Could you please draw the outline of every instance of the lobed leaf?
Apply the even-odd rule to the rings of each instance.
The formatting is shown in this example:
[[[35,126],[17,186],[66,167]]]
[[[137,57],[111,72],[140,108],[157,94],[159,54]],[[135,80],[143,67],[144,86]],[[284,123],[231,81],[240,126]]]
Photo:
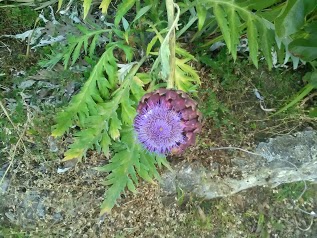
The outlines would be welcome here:
[[[167,78],[170,72],[170,66],[169,62],[170,52],[169,45],[167,44],[163,45],[162,43],[159,53],[161,59],[162,71],[161,71],[163,78]],[[167,40],[166,42],[168,42]]]
[[[108,8],[111,1],[112,0],[102,0],[101,5],[100,3],[99,9],[102,9],[102,13],[105,14],[107,13]]]
[[[277,1],[272,0],[261,2],[260,6],[255,5],[252,0],[244,0],[240,1],[228,0],[207,0],[205,1],[198,1],[198,4],[207,8],[212,7],[216,19],[220,28],[222,35],[203,45],[207,46],[220,40],[223,38],[229,51],[235,60],[237,57],[237,46],[240,42],[240,38],[241,34],[246,33],[248,40],[250,59],[257,68],[258,66],[259,43],[260,44],[260,48],[268,64],[269,69],[271,69],[273,64],[272,61],[271,50],[275,43],[273,37],[273,31],[274,25],[262,17],[260,10],[267,7],[274,6],[274,11],[280,7],[274,5]],[[254,9],[258,9],[260,12],[254,12]]]
[[[165,156],[156,156],[147,152],[143,151],[138,143],[135,143],[135,137],[133,129],[128,126],[123,133],[121,143],[123,143],[124,147],[114,155],[108,164],[102,167],[96,168],[99,172],[106,172],[111,173],[106,177],[106,181],[102,183],[110,188],[105,192],[105,199],[101,206],[101,214],[110,213],[112,208],[115,206],[116,202],[120,197],[121,193],[123,193],[126,188],[135,193],[138,182],[138,176],[147,181],[154,183],[153,178],[160,180],[160,178],[155,165],[163,165],[170,168]]]
[[[260,0],[249,0],[248,4],[248,8],[254,10],[258,10],[256,11],[262,10],[266,8],[271,7],[273,6],[279,2],[281,1],[279,0],[264,0],[266,1]]]
[[[254,65],[258,68],[258,32],[254,21],[255,20],[250,17],[249,16],[247,23],[247,33],[248,41],[249,45],[250,57]]]
[[[300,58],[305,61],[312,61],[316,59],[317,59],[317,39],[309,37],[310,38],[304,39],[302,38],[296,39],[289,44],[289,51],[295,56]]]
[[[195,83],[200,84],[200,78],[195,69],[194,69],[189,65],[185,63],[189,60],[187,59],[176,59],[176,65],[186,74],[191,76],[191,80],[189,81],[194,81]]]
[[[232,44],[230,35],[230,31],[231,29],[229,28],[227,18],[226,20],[227,15],[226,13],[220,5],[221,4],[215,4],[213,8],[214,14],[217,21],[221,30],[224,39],[230,52],[232,48],[231,45]]]
[[[159,38],[158,36],[154,36],[148,44],[147,46],[146,55],[148,56],[150,53],[153,47]]]
[[[198,31],[201,31],[204,25],[207,15],[207,11],[206,7],[202,6],[201,4],[197,4],[196,7],[197,14],[198,18]]]
[[[195,57],[191,54],[185,49],[178,46],[176,46],[175,49],[176,54],[177,54],[190,60],[194,60],[196,61]]]
[[[279,37],[282,38],[286,37],[298,31],[305,23],[306,16],[316,8],[317,4],[317,0],[288,0],[284,8],[279,16],[275,19],[276,32]]]
[[[228,15],[228,20],[229,26],[231,30],[230,33],[231,49],[229,49],[229,52],[231,52],[234,59],[235,61],[237,57],[237,45],[241,42],[239,41],[240,37],[240,20],[235,8],[230,7],[230,8],[227,9]]]
[[[80,41],[76,46],[72,54],[72,61],[71,65],[74,65],[75,63],[78,59],[80,55],[82,46],[84,41]]]
[[[84,18],[83,16],[84,20],[88,14],[90,8],[92,3],[92,0],[84,0],[83,4],[84,12]]]
[[[137,12],[137,13],[133,21],[131,22],[133,23],[139,19],[152,8],[152,5],[147,5],[149,6],[146,6],[142,8],[138,11]]]
[[[110,155],[110,150],[109,146],[111,145],[111,140],[107,132],[105,130],[102,134],[102,138],[100,142],[100,145],[103,153],[108,159]]]
[[[96,47],[97,41],[98,43],[99,36],[97,33],[93,38],[90,44],[89,51],[89,57],[92,58],[94,54]]]
[[[109,133],[110,135],[113,140],[117,140],[120,136],[120,132],[121,126],[122,125],[121,121],[118,117],[116,112],[114,112],[111,116],[110,122]]]
[[[269,70],[271,70],[273,66],[272,53],[272,47],[274,39],[274,34],[273,30],[269,29],[263,24],[259,23],[259,28],[258,26],[259,32],[259,36],[261,40],[261,46],[262,52],[265,58],[269,68]]]
[[[58,0],[58,6],[57,10],[58,12],[61,8],[63,3],[63,0]]]
[[[114,23],[117,28],[122,18],[134,5],[136,0],[123,0],[121,4],[119,4],[117,10],[118,8],[114,22]]]
[[[136,114],[136,112],[135,108],[131,105],[131,101],[128,96],[127,93],[126,95],[122,101],[121,102],[121,106],[122,110],[121,111],[121,115],[123,123],[127,124],[128,125],[132,125],[133,123],[134,118]]]

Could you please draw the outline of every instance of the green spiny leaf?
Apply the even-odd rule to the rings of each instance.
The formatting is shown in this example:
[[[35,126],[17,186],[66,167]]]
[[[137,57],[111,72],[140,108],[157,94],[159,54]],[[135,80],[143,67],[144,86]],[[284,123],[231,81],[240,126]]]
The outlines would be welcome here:
[[[130,62],[132,60],[133,56],[133,48],[127,45],[123,44],[117,43],[117,47],[123,50],[126,56],[126,60]]]
[[[123,0],[121,4],[120,3],[117,9],[118,9],[118,10],[116,14],[116,16],[114,22],[115,26],[118,27],[119,23],[124,15],[134,6],[135,2],[135,0]]]
[[[306,16],[317,7],[317,0],[288,0],[285,5],[280,15],[276,18],[275,22],[276,30],[277,35],[281,38],[283,38],[292,34],[298,31],[305,23]]]
[[[94,144],[98,142],[98,138],[100,138],[104,129],[104,127],[100,126],[101,122],[103,121],[103,117],[99,116],[93,116],[86,119],[86,123],[93,126],[87,128],[87,127],[76,133],[75,134],[74,140],[73,144],[70,145],[69,150],[65,152],[64,158],[63,161],[65,161],[70,160],[75,158],[79,158],[79,159],[83,157],[87,150],[92,148]]]
[[[130,166],[128,169],[129,178],[130,176],[132,180],[136,185],[138,184],[138,180],[136,172],[134,166],[137,164],[135,163],[139,163],[139,158],[135,159],[137,158],[133,158],[134,162],[133,160],[133,166]],[[139,153],[137,153],[138,158],[139,157]]]
[[[76,26],[81,32],[82,33],[84,34],[82,35],[86,35],[90,34],[89,30],[85,27],[83,25],[77,24]],[[73,39],[78,40],[76,38]]]
[[[251,4],[249,6],[250,9],[258,10],[262,10],[266,8],[274,6],[277,3],[281,1],[279,0],[264,0],[266,1],[260,0],[251,0],[250,2]]]
[[[84,0],[83,6],[84,10],[84,20],[88,14],[90,8],[92,3],[92,0]]]
[[[189,60],[187,59],[176,59],[176,64],[179,68],[183,70],[184,72],[185,73],[191,76],[193,78],[189,81],[193,81],[199,84],[200,84],[200,80],[199,76],[196,71],[197,70],[195,70],[189,65],[185,63]]]
[[[102,0],[101,5],[100,3],[99,9],[102,9],[102,13],[105,14],[107,13],[108,8],[111,1],[112,0]]]
[[[139,77],[135,76],[134,76],[132,81],[130,87],[131,92],[135,98],[137,102],[140,100],[145,93],[144,88],[143,90],[144,84]]]
[[[186,92],[190,92],[195,91],[196,86],[190,82],[194,80],[190,77],[188,77],[180,67],[176,67],[175,76],[175,84],[177,88],[181,90]]]
[[[82,158],[83,154],[85,153],[85,149],[83,148],[70,148],[72,149],[68,149],[65,153],[64,156],[63,161],[66,161],[71,160],[77,158]]]
[[[205,47],[220,40],[223,38],[227,44],[228,50],[232,53],[234,60],[236,57],[236,46],[239,42],[240,33],[241,33],[246,29],[247,36],[249,41],[250,56],[251,60],[256,67],[258,67],[258,60],[259,42],[261,42],[261,49],[267,61],[270,69],[272,63],[269,51],[271,50],[274,42],[272,39],[272,28],[270,24],[273,26],[273,24],[261,17],[261,12],[253,12],[254,6],[251,1],[215,0],[198,1],[199,4],[207,8],[211,7],[213,8],[215,17],[221,30],[222,36],[203,45]],[[263,32],[265,31],[270,34],[264,36]],[[267,29],[263,29],[264,25]],[[266,2],[264,5],[268,6]],[[257,35],[260,34],[260,37]]]
[[[249,46],[250,53],[250,57],[254,65],[258,68],[258,34],[256,26],[253,19],[250,16],[247,22],[247,34]]]
[[[127,187],[131,192],[136,193],[136,188],[133,183],[131,179],[129,179],[127,185]]]
[[[109,133],[111,137],[113,140],[117,140],[120,136],[120,132],[121,126],[122,124],[117,115],[118,114],[114,112],[111,117],[110,124]]]
[[[222,33],[225,41],[230,52],[231,48],[232,50],[231,43],[232,45],[230,34],[230,30],[228,26],[228,22],[226,18],[227,14],[226,13],[219,4],[215,4],[213,10],[214,10],[214,14],[218,23]]]
[[[93,38],[90,45],[89,50],[89,57],[92,58],[94,54],[96,48],[96,44],[98,40],[99,36],[97,33]]]
[[[158,40],[158,36],[154,36],[150,42],[148,43],[146,53],[147,57],[149,55],[153,47],[157,41]]]
[[[317,39],[315,38],[309,37],[305,39],[303,38],[296,39],[292,41],[289,45],[289,51],[294,55],[306,61],[312,61],[316,59],[317,59]]]
[[[94,97],[87,97],[86,102],[85,100],[86,105],[84,105],[85,108],[86,106],[88,110],[84,110],[87,111],[86,116],[87,118],[90,115],[97,115],[98,113],[97,107],[96,106],[97,104],[93,98]]]
[[[228,18],[229,24],[231,30],[230,32],[231,44],[231,48],[230,50],[232,54],[234,60],[236,60],[237,56],[237,45],[239,44],[240,32],[240,20],[235,8],[234,8],[230,7],[232,8],[227,9],[228,14]]]
[[[168,44],[164,45],[162,44],[159,53],[160,51],[160,55],[162,67],[162,71],[161,71],[163,78],[167,78],[170,72],[170,66],[169,62],[170,52],[169,46]]]
[[[77,60],[79,57],[81,52],[81,48],[83,44],[83,41],[79,41],[81,42],[78,42],[77,46],[76,46],[72,55],[72,61],[71,65],[75,65],[74,64]]]
[[[62,112],[57,115],[56,120],[57,124],[53,127],[52,136],[60,136],[65,133],[68,128],[72,125],[74,119],[77,117],[78,113],[81,113],[82,116],[88,116],[88,112],[86,104],[89,99],[91,103],[91,93],[97,92],[92,89],[96,88],[96,81],[99,77],[98,76],[102,73],[104,69],[104,65],[108,55],[108,51],[106,51],[100,58],[98,62],[94,68],[88,80],[87,80],[79,93],[73,97],[68,107],[63,110]]]
[[[71,111],[68,110],[64,111],[64,110],[57,114],[56,118],[57,124],[53,126],[53,129],[52,136],[60,136],[62,135],[72,126],[74,114],[76,114]]]
[[[135,108],[131,106],[131,102],[128,95],[129,94],[125,94],[122,101],[121,102],[121,106],[122,110],[121,115],[123,123],[128,124],[126,125],[131,125],[133,124],[133,120],[136,114],[136,112]]]
[[[169,163],[166,158],[166,156],[162,155],[157,155],[156,158],[157,163],[160,168],[162,165],[169,169],[170,171],[174,171],[173,170],[169,164]]]
[[[177,54],[190,60],[196,60],[194,56],[191,54],[185,49],[178,46],[176,46],[175,50]]]
[[[137,149],[136,151],[133,144],[130,150],[123,150],[115,154],[108,165],[104,166],[109,168],[105,169],[112,172],[107,176],[107,181],[111,180],[111,184],[110,188],[106,192],[105,199],[101,206],[101,214],[109,213],[116,203],[116,201],[129,183],[129,188],[133,190],[131,184],[132,180],[128,178],[130,172],[135,169],[133,167],[135,160],[139,160],[139,154]]]
[[[198,31],[202,31],[201,30],[205,22],[207,15],[207,9],[205,7],[198,3],[196,6],[196,8],[198,19]]]
[[[154,183],[152,178],[151,177],[148,172],[149,170],[148,166],[147,168],[146,165],[142,164],[140,164],[140,166],[139,170],[137,170],[139,176],[146,181],[152,183]]]
[[[132,22],[132,23],[136,21],[140,18],[151,9],[152,5],[147,5],[149,6],[146,6],[140,9],[137,13],[133,21]]]
[[[84,38],[84,41],[83,42],[85,55],[87,55],[88,51],[88,46],[89,48],[88,44],[89,46],[88,39],[89,38]]]
[[[263,23],[260,22],[259,25],[259,33],[261,41],[261,46],[262,52],[265,58],[269,68],[269,70],[271,70],[273,66],[272,57],[272,47],[274,38],[274,32],[266,27]]]
[[[109,146],[111,145],[111,140],[107,132],[106,131],[102,134],[102,138],[100,143],[102,151],[107,158],[109,158],[110,154],[110,150]]]
[[[64,62],[63,60],[64,68],[65,69],[67,69],[71,56],[72,52],[73,52],[75,47],[76,47],[76,43],[71,43],[68,47],[67,51],[66,51],[63,56]]]
[[[107,80],[105,77],[101,77],[97,80],[97,84],[100,95],[102,98],[104,100],[109,98],[109,92],[108,87],[109,83],[108,85]]]
[[[63,0],[58,0],[58,7],[57,11],[59,11],[60,10],[62,6]]]
[[[113,208],[116,203],[116,201],[120,196],[122,192],[125,188],[127,184],[128,180],[128,178],[124,172],[119,173],[121,176],[116,179],[113,179],[113,183],[110,187],[106,192],[105,195],[105,199],[101,205],[101,210],[100,214],[110,213],[112,208]]]

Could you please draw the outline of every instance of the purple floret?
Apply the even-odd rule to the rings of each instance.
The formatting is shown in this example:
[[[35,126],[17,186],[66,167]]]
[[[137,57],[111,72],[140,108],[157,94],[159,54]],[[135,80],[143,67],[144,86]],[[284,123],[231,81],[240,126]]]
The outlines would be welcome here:
[[[154,104],[150,103],[147,107],[143,108],[141,112],[137,115],[134,121],[134,127],[137,134],[138,140],[142,143],[145,148],[151,152],[162,154],[166,154],[170,152],[173,148],[177,147],[184,142],[184,137],[183,132],[184,126],[181,120],[181,114],[173,110],[169,109],[165,102],[160,101],[160,102]]]

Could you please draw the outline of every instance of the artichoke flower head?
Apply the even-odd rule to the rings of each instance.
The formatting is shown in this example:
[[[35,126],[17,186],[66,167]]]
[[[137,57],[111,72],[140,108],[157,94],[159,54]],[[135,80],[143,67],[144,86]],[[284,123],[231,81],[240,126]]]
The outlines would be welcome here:
[[[183,91],[162,88],[155,91],[145,94],[140,101],[137,110],[137,115],[134,120],[134,128],[137,134],[137,138],[144,148],[151,152],[159,154],[181,154],[188,147],[195,144],[196,134],[200,132],[202,126],[201,123],[201,114],[197,108],[197,103],[192,99]]]

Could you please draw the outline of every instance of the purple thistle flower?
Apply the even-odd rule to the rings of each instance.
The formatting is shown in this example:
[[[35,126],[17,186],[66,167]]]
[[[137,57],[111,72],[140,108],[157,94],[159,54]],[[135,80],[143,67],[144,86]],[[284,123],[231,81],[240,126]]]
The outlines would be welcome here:
[[[153,92],[145,94],[140,101],[137,110],[138,114],[134,121],[134,126],[138,139],[148,151],[163,154],[171,153],[176,154],[182,153],[186,148],[195,143],[196,134],[200,132],[202,126],[201,123],[201,115],[197,108],[197,103],[186,95],[183,91],[177,90],[170,90],[161,88]]]
[[[134,127],[137,133],[139,141],[143,144],[146,149],[152,152],[163,154],[170,152],[173,148],[178,146],[184,142],[184,138],[183,131],[184,126],[181,121],[181,114],[169,109],[165,102],[161,101],[157,103],[150,103],[147,108],[143,108],[140,114],[137,115],[134,122]]]

